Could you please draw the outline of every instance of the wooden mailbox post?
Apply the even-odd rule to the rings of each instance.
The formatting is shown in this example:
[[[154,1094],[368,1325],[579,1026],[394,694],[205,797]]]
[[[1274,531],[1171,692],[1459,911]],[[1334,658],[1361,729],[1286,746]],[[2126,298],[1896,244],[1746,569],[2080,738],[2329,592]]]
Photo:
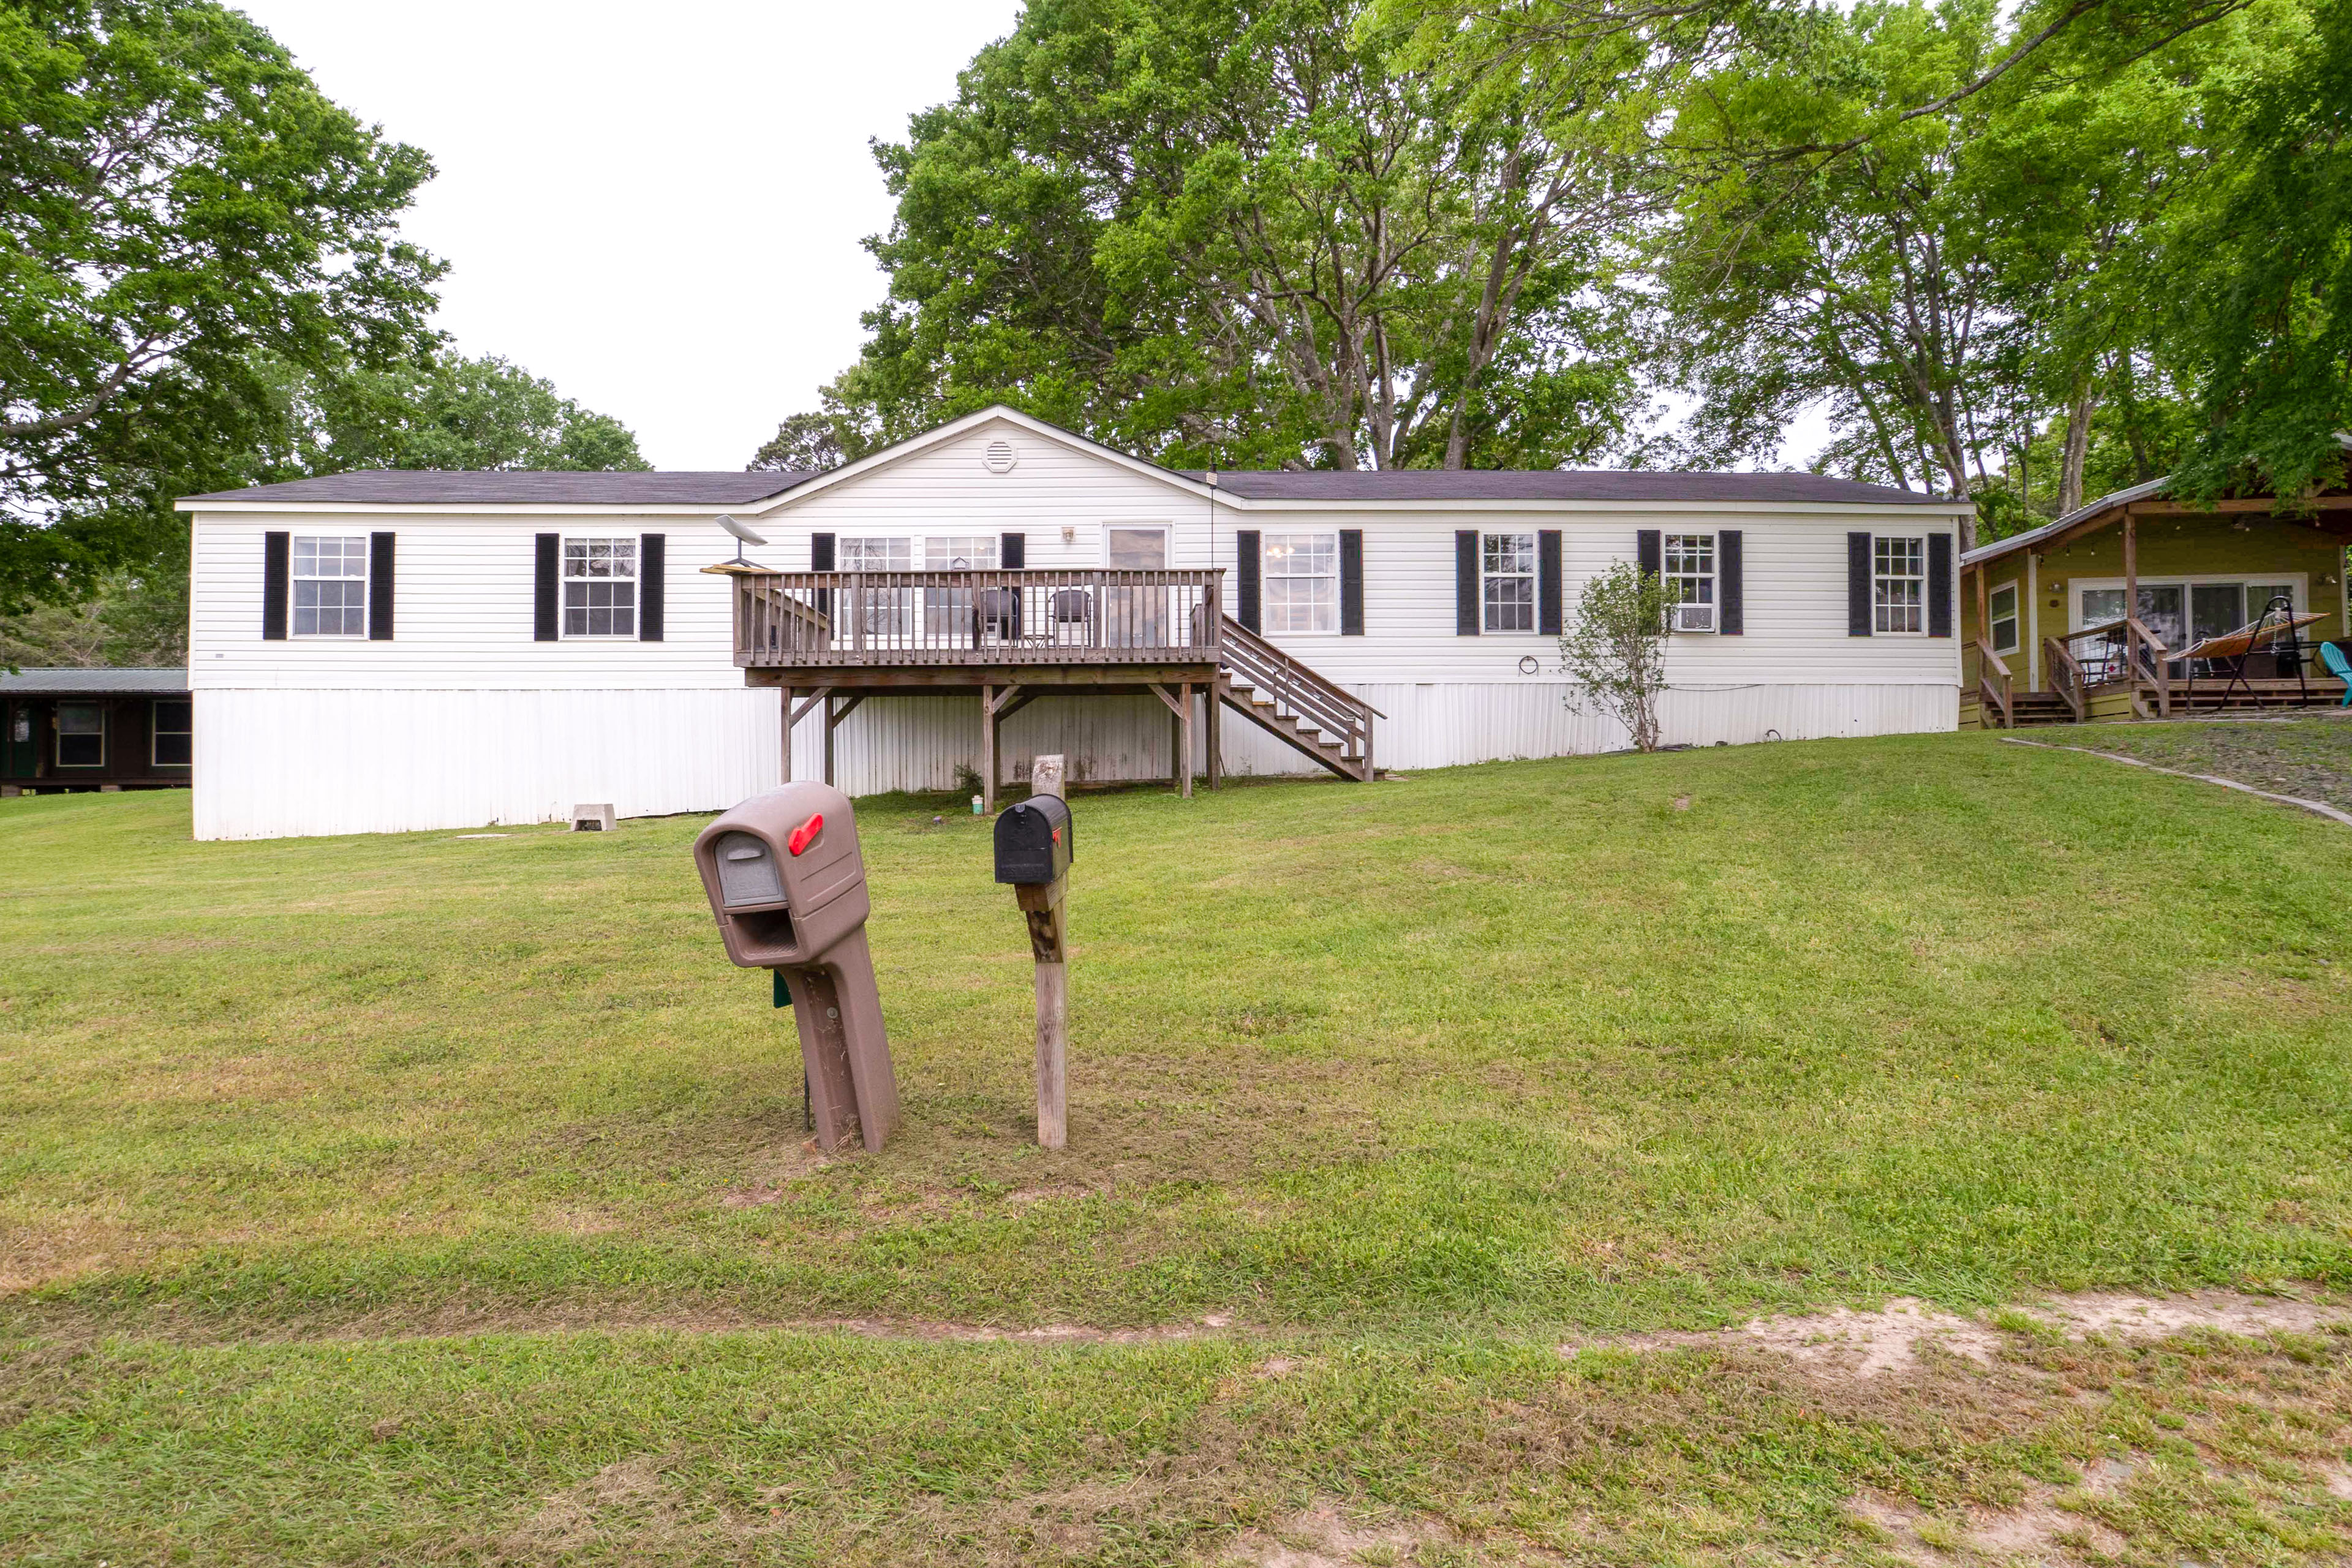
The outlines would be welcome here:
[[[1070,812],[1061,795],[1064,758],[1054,755],[1037,757],[1033,769],[1031,797],[999,815],[994,832],[996,880],[1013,885],[1027,924],[1035,966],[1038,1141],[1044,1148],[1061,1149],[1066,1141],[1066,888],[1074,847]]]

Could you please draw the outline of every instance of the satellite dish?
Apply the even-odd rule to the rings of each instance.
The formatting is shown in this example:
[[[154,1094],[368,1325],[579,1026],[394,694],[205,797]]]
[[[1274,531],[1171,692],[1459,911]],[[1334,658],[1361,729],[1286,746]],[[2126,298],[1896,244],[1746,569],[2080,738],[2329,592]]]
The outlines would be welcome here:
[[[714,520],[719,527],[741,542],[756,546],[767,544],[767,540],[746,525],[722,513]]]
[[[746,525],[725,514],[719,514],[713,519],[717,525],[740,542],[734,559],[726,564],[750,566],[756,564],[744,559],[741,544],[764,545],[767,540]]]

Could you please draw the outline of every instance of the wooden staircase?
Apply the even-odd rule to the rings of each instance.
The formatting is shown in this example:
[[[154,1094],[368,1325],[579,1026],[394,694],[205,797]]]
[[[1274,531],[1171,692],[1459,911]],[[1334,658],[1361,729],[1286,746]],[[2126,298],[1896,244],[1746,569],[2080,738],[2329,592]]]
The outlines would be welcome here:
[[[2018,691],[2012,697],[2012,721],[2015,727],[2074,723],[2078,721],[2072,705],[2063,694],[2054,691]]]
[[[1355,782],[1370,782],[1381,774],[1373,761],[1373,720],[1386,716],[1227,616],[1223,620],[1215,698],[1338,775]]]

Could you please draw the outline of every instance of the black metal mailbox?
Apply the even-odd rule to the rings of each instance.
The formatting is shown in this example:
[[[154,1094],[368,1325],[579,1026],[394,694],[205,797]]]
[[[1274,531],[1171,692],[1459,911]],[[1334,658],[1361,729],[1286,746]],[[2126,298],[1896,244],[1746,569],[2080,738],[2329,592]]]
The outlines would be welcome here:
[[[994,827],[995,879],[1001,884],[1037,886],[1057,882],[1066,875],[1074,855],[1072,817],[1066,804],[1055,795],[1040,795],[1011,806],[998,816]]]

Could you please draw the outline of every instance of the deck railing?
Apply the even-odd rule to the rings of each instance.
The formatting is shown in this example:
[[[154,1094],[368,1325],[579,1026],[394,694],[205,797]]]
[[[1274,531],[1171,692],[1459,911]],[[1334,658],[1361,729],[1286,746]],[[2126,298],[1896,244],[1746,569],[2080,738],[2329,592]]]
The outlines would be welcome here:
[[[839,667],[1042,664],[1215,663],[1221,644],[1222,570],[973,570],[928,572],[738,573],[735,662],[740,667]]]

